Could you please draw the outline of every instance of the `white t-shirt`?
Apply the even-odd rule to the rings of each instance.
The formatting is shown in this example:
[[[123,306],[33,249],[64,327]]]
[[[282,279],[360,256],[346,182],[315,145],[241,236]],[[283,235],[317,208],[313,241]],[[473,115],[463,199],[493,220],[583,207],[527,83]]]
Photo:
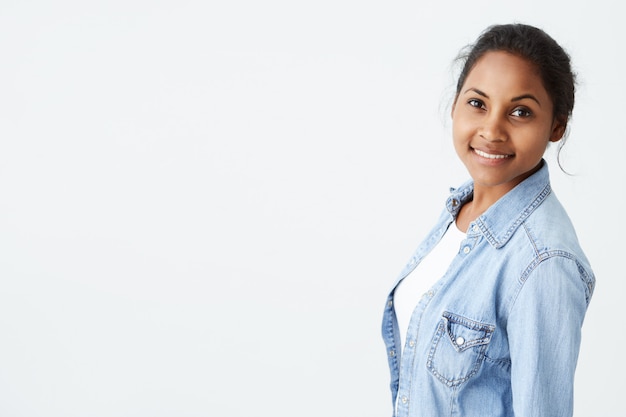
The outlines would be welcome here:
[[[401,346],[403,350],[408,328],[411,316],[421,297],[444,275],[452,261],[459,251],[460,243],[466,238],[466,234],[458,229],[455,222],[452,222],[448,229],[440,241],[410,274],[406,276],[396,289],[394,295],[394,305],[399,327],[401,338]]]

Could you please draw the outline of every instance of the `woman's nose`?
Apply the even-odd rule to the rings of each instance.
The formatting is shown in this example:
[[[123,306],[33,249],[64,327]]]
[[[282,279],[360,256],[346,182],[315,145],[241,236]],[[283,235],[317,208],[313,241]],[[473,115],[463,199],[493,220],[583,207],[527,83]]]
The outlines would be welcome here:
[[[507,141],[507,135],[505,125],[506,120],[498,114],[491,113],[483,120],[483,124],[480,131],[480,136],[488,141]]]

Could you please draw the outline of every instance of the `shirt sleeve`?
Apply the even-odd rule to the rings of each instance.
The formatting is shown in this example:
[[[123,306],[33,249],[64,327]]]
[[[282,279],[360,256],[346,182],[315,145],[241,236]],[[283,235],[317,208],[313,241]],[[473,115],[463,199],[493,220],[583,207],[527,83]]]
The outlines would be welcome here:
[[[573,416],[573,390],[574,376],[581,339],[581,328],[588,304],[589,292],[582,268],[574,259],[564,256],[551,256],[537,264],[528,275],[512,307],[507,325],[507,330],[511,361],[511,379],[514,415],[524,417],[548,417]]]

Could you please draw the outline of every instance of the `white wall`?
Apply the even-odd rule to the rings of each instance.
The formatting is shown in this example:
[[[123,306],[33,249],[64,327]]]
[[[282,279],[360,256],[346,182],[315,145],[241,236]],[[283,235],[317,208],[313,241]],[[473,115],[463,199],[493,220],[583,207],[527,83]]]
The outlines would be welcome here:
[[[625,142],[622,112],[625,27],[613,1],[601,0],[574,7],[571,2],[447,2],[324,0],[305,2],[281,1],[22,1],[2,1],[0,7],[0,416],[378,416],[391,414],[385,353],[378,331],[386,292],[408,256],[437,216],[448,188],[467,178],[451,147],[447,106],[453,82],[450,64],[459,49],[489,24],[519,21],[543,27],[571,52],[582,83],[563,163],[577,176],[560,174],[550,153],[554,188],[573,218],[599,281],[586,321],[577,378],[576,417],[622,414],[620,377],[625,371],[619,304],[625,290],[619,238],[626,233],[622,220]]]

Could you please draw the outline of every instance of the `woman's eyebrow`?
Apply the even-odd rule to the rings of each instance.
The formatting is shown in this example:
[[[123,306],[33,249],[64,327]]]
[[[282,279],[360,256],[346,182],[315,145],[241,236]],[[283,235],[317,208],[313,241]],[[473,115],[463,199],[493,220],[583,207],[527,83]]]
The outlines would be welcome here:
[[[490,98],[489,97],[486,93],[476,88],[472,87],[465,90],[464,94],[470,91],[472,91],[486,98]]]
[[[515,97],[511,100],[512,102],[517,101],[528,98],[534,100],[541,108],[541,104],[539,101],[534,95],[530,94],[525,94]]]

